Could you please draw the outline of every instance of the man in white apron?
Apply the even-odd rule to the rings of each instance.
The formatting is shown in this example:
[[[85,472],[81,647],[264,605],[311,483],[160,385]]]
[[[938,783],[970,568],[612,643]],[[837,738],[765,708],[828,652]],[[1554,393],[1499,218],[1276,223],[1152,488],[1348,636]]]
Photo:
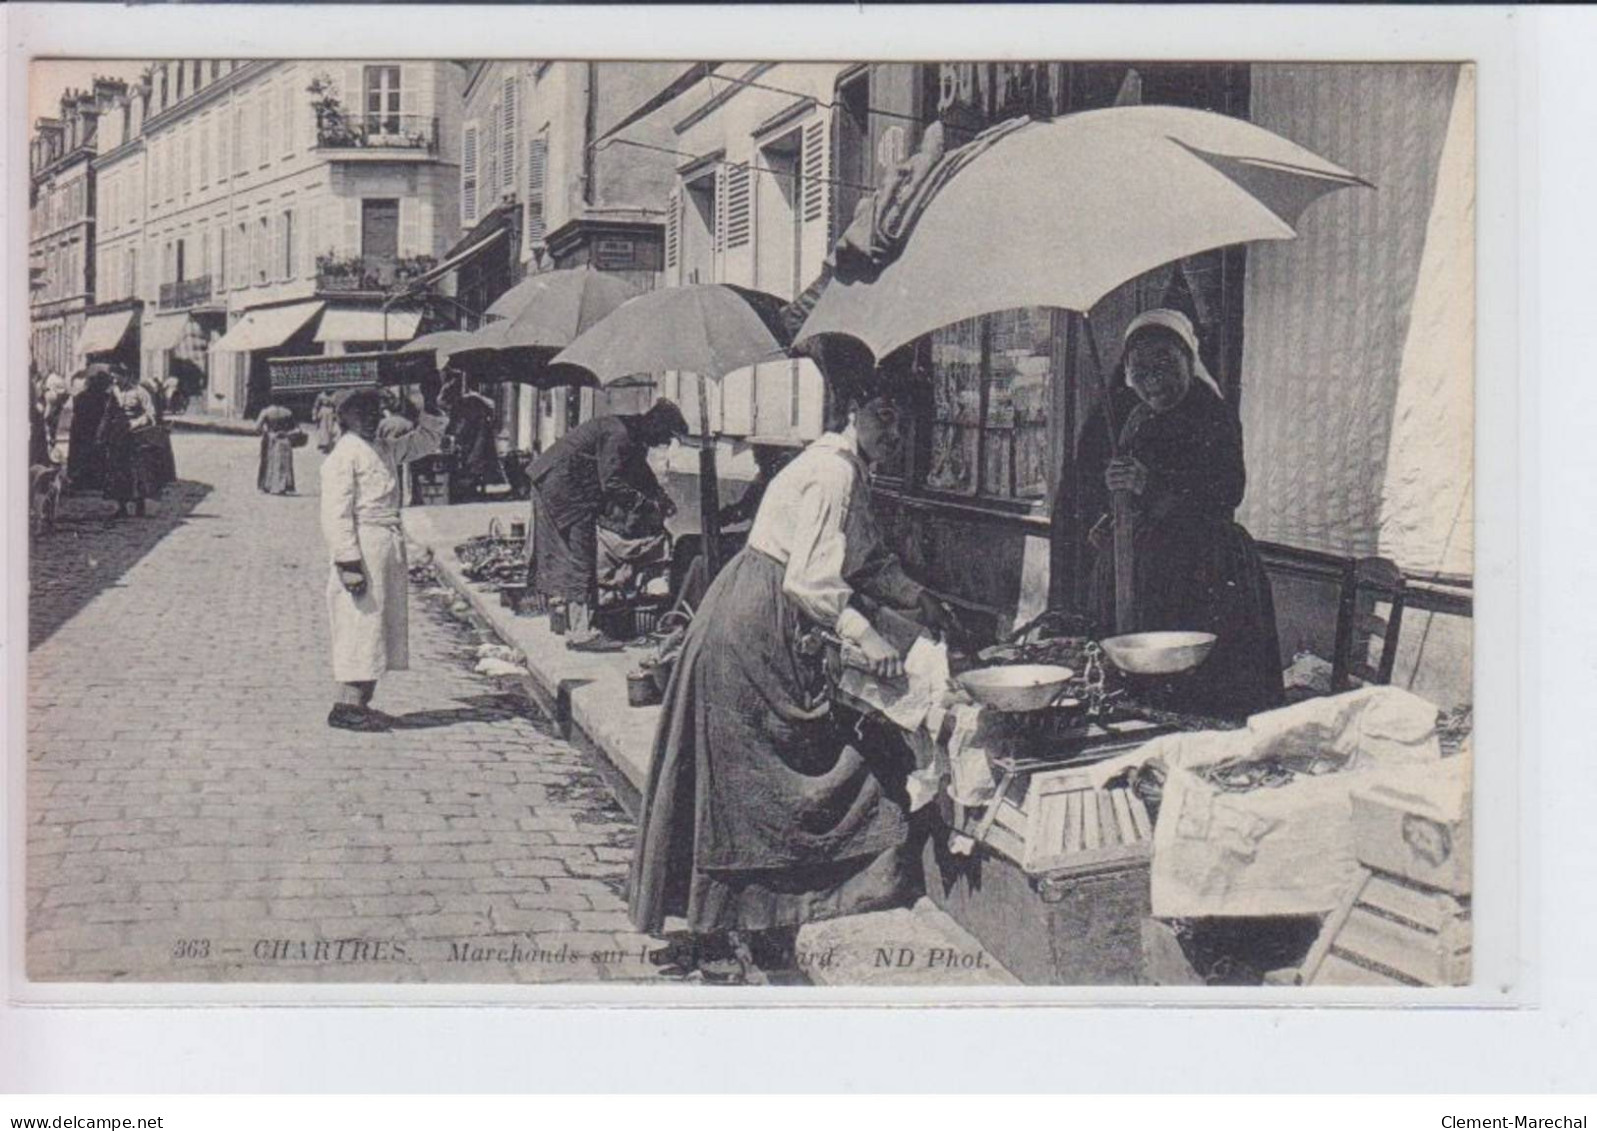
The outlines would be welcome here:
[[[377,389],[357,389],[343,395],[337,408],[342,434],[321,468],[322,525],[332,558],[327,590],[332,643],[333,673],[340,691],[328,719],[329,726],[360,731],[386,730],[387,718],[369,707],[378,681],[385,672],[408,669],[408,571],[400,513],[402,464],[438,451],[448,421],[437,412],[437,377],[422,385],[423,407],[415,429],[398,436],[380,436],[381,402]]]

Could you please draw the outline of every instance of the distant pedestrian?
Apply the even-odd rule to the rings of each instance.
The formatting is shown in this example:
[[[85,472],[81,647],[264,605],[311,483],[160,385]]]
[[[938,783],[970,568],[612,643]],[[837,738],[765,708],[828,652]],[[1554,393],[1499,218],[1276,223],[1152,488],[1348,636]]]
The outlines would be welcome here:
[[[280,405],[269,405],[259,416],[256,426],[262,437],[258,471],[258,489],[264,493],[276,495],[294,494],[296,490],[293,457],[294,448],[302,445],[305,441],[304,434],[296,427],[292,410]]]
[[[146,501],[160,492],[161,480],[159,455],[149,433],[158,428],[155,406],[148,392],[126,370],[114,370],[114,384],[108,395],[100,422],[98,440],[104,453],[105,495],[119,503],[115,518],[127,518],[129,502],[134,505],[136,516],[146,515]]]
[[[328,720],[329,726],[358,731],[386,730],[388,720],[370,707],[378,681],[385,672],[408,669],[408,574],[400,511],[402,464],[438,451],[448,421],[437,413],[438,380],[435,376],[422,384],[423,409],[413,429],[393,439],[380,437],[381,399],[375,389],[358,389],[345,394],[337,407],[342,435],[321,468],[322,525],[332,559],[326,594],[331,626],[333,674],[340,687]]]
[[[316,429],[316,441],[318,449],[325,454],[331,452],[337,438],[337,418],[336,397],[329,391],[324,391],[317,396],[312,412],[312,419]]]
[[[106,366],[97,365],[74,376],[71,383],[70,422],[68,429],[68,482],[71,488],[79,491],[104,489],[106,483],[106,454],[100,438],[101,426],[107,408],[112,402],[111,392],[112,374]]]

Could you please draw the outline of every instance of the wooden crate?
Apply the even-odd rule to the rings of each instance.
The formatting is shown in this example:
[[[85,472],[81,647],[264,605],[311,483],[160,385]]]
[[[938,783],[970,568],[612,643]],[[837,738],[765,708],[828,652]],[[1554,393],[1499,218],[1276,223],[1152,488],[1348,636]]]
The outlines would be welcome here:
[[[1005,775],[995,800],[975,817],[968,813],[956,817],[980,843],[970,857],[954,856],[941,842],[929,845],[925,857],[926,886],[932,899],[982,942],[985,948],[1024,983],[1050,985],[1133,984],[1142,979],[1142,921],[1150,914],[1149,893],[1152,823],[1141,801],[1125,789],[1097,790],[1079,769]]]
[[[1344,904],[1329,917],[1295,980],[1310,985],[1427,986],[1468,985],[1471,976],[1472,920],[1470,903],[1446,892],[1420,886],[1386,874],[1365,870]]]

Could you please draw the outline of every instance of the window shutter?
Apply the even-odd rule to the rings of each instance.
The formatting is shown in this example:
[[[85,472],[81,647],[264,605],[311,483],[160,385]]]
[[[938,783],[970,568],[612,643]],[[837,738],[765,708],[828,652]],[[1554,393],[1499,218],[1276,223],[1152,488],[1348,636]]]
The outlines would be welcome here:
[[[712,246],[717,257],[724,252],[726,245],[727,223],[728,179],[728,166],[724,163],[717,166],[714,179],[713,233]],[[719,264],[717,264],[716,277],[719,282]]]
[[[746,163],[728,167],[726,179],[726,247],[737,248],[745,246],[749,243],[751,234],[750,169]]]
[[[680,251],[682,199],[681,191],[679,187],[668,194],[664,243],[664,259],[668,283],[680,283]]]
[[[804,224],[825,223],[827,218],[828,185],[826,136],[824,119],[819,119],[806,126],[803,132],[803,174],[804,180],[802,201]]]
[[[542,244],[546,236],[546,189],[548,136],[540,136],[531,140],[528,149],[529,159],[526,210],[526,228],[529,247]]]
[[[503,82],[502,103],[503,107],[502,140],[503,151],[501,157],[502,186],[504,194],[513,194],[515,190],[515,175],[519,165],[516,158],[516,144],[518,117],[518,99],[519,91],[517,78],[513,75],[507,75]]]
[[[486,133],[481,152],[482,173],[479,186],[480,200],[480,210],[485,214],[493,208],[497,201],[500,191],[500,178],[499,165],[501,138],[501,106],[496,101],[490,109]]]
[[[477,199],[478,177],[478,128],[474,123],[464,128],[462,147],[462,167],[461,204],[462,224],[469,227],[477,222],[478,203]]]

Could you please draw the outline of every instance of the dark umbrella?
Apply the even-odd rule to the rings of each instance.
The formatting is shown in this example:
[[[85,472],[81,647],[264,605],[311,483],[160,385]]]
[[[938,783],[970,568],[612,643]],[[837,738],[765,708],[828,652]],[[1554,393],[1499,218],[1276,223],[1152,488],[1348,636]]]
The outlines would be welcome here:
[[[485,312],[490,321],[470,335],[470,341],[452,353],[451,363],[481,370],[483,376],[543,387],[564,383],[548,371],[549,359],[638,293],[638,286],[618,275],[587,267],[539,273],[528,277],[501,296]]]
[[[554,358],[549,367],[554,372],[578,370],[607,385],[637,374],[670,371],[692,372],[697,376],[701,443],[700,450],[701,517],[707,567],[713,576],[720,566],[718,477],[708,415],[707,382],[756,363],[786,355],[788,332],[781,315],[788,302],[768,293],[726,284],[694,284],[649,291],[626,302]]]

